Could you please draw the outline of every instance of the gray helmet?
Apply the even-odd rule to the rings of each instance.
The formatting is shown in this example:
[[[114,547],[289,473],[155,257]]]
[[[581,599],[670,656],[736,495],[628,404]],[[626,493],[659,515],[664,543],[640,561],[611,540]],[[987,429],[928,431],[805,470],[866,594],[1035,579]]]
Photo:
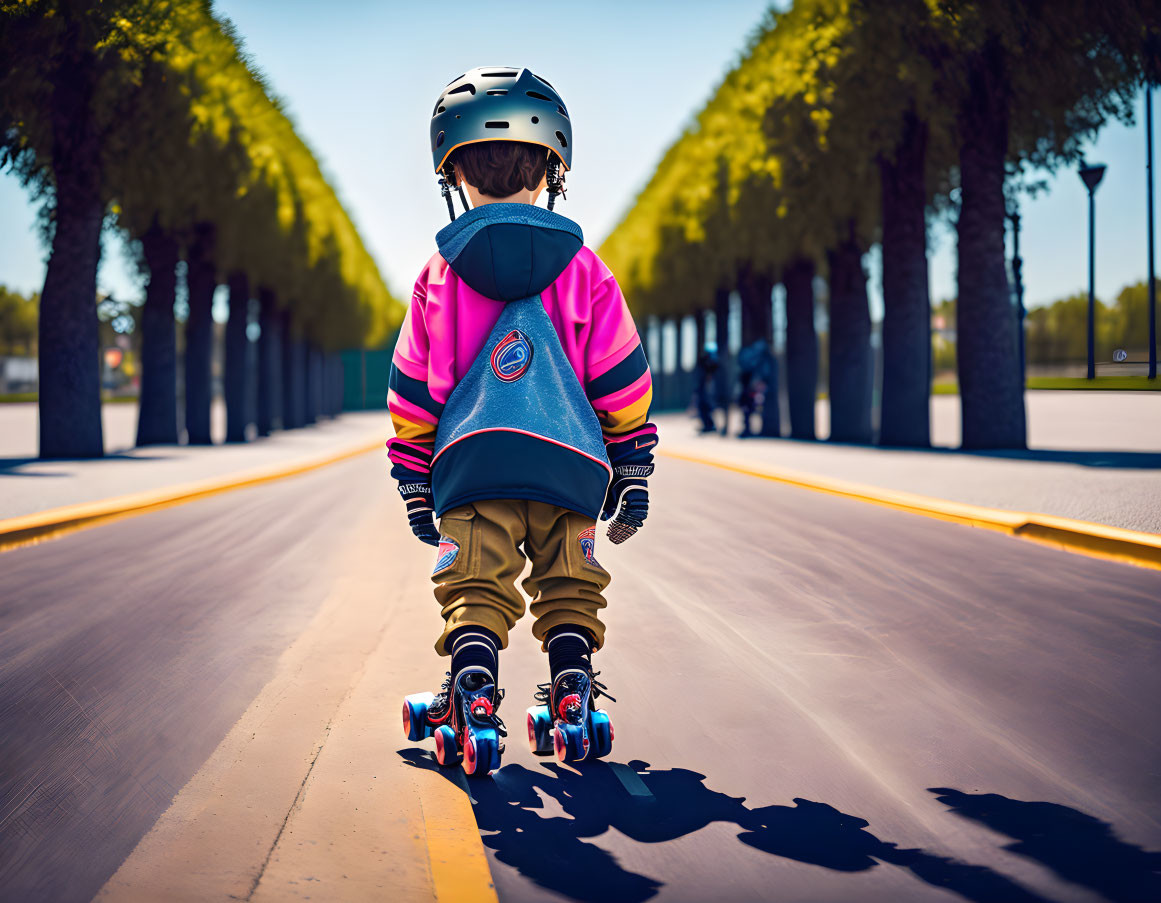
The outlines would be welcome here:
[[[435,173],[440,174],[450,154],[458,147],[475,142],[501,140],[525,142],[543,146],[555,154],[566,171],[571,167],[572,139],[571,124],[564,102],[552,85],[526,68],[506,67],[480,67],[464,74],[447,85],[435,105],[430,128],[430,135]]]

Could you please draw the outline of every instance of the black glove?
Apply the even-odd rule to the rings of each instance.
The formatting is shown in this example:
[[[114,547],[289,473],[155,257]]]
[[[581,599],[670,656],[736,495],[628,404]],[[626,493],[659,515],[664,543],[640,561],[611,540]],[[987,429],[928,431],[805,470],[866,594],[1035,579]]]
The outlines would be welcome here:
[[[608,489],[601,516],[602,521],[612,520],[606,533],[612,543],[619,544],[635,534],[647,517],[649,505],[647,479],[655,467],[651,464],[630,464],[614,467],[613,478]]]
[[[612,480],[608,488],[601,515],[602,520],[611,520],[607,533],[611,543],[620,544],[634,534],[642,525],[648,514],[649,505],[647,479],[653,472],[653,450],[657,443],[656,426],[647,422],[641,429],[622,437],[611,437],[606,440],[606,449],[613,471]]]
[[[440,542],[440,534],[433,521],[434,501],[431,484],[427,482],[400,482],[398,488],[406,506],[410,526],[414,535],[427,544],[438,547]]]

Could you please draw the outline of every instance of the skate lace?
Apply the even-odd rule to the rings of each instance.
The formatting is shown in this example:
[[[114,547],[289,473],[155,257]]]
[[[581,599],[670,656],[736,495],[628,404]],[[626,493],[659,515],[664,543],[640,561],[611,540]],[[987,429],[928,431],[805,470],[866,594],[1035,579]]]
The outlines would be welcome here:
[[[609,694],[606,686],[595,678],[602,672],[589,672],[590,692],[593,700],[603,696],[616,703],[617,699]],[[546,705],[550,705],[552,682],[539,684],[534,696],[536,701]],[[568,676],[564,680],[569,681]]]
[[[504,689],[496,688],[493,703],[493,711],[491,715],[485,717],[493,726],[500,737],[507,737],[506,727],[503,721],[496,713],[504,697],[505,693]]]

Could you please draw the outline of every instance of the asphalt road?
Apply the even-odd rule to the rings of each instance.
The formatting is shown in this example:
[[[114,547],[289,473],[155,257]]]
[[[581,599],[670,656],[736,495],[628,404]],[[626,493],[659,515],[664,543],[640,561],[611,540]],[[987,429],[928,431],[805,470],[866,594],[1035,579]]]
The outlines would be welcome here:
[[[648,527],[622,548],[599,543],[597,555],[612,572],[607,647],[596,658],[612,694],[616,740],[611,761],[569,770],[532,757],[523,744],[523,710],[547,667],[526,629],[519,628],[500,665],[511,737],[504,768],[489,781],[471,783],[475,812],[501,900],[1073,901],[1161,899],[1161,715],[1161,573],[1092,559],[1014,539],[667,459],[658,466]],[[372,530],[399,507],[377,456],[369,455],[304,476],[114,523],[0,556],[0,896],[7,900],[89,900],[265,685],[278,656],[305,626],[334,582],[350,531]],[[414,662],[417,691],[441,668],[427,644],[398,653]],[[428,566],[423,548],[392,549],[400,573]],[[427,749],[399,742],[400,755],[419,768],[433,768]]]

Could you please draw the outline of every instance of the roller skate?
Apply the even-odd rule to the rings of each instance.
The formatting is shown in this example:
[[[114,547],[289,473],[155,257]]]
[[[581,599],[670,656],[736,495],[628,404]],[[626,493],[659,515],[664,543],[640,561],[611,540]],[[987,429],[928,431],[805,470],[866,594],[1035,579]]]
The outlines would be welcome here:
[[[613,727],[608,713],[592,706],[593,701],[603,695],[616,702],[606,691],[606,687],[595,679],[599,672],[593,672],[590,667],[564,669],[549,683],[540,685],[535,697],[539,703],[526,711],[529,746],[534,755],[547,755],[553,753],[560,762],[569,763],[604,757],[610,753],[613,739]]]
[[[454,766],[460,763],[469,776],[483,776],[499,768],[506,730],[503,722],[496,713],[504,694],[496,687],[493,674],[487,668],[472,666],[461,669],[454,677],[449,671],[439,694],[423,693],[405,696],[402,712],[404,734],[412,741],[418,741],[434,736],[436,743],[436,759],[441,766]]]

